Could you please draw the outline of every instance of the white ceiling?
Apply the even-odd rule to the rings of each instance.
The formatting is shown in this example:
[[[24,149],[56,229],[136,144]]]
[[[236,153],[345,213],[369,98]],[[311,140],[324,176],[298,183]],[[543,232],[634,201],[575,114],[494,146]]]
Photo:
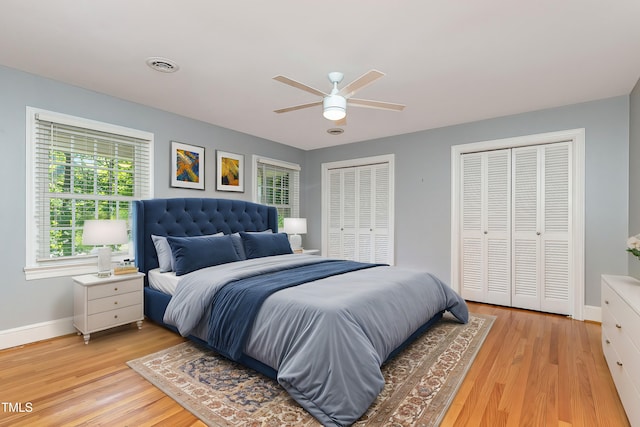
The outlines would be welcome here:
[[[540,109],[629,94],[640,76],[640,0],[501,0],[313,1],[279,0],[266,1],[170,0],[2,0],[0,7],[0,64],[296,147],[310,149],[372,139]],[[335,137],[325,132],[335,125],[322,117],[320,106],[277,115],[273,110],[320,99],[271,79],[279,73],[327,92],[331,89],[326,73],[339,70],[345,74],[343,86],[374,67],[387,75],[359,92],[356,97],[405,104],[404,112],[349,107],[344,134]],[[150,70],[144,61],[154,55],[176,60],[181,69],[172,75]]]

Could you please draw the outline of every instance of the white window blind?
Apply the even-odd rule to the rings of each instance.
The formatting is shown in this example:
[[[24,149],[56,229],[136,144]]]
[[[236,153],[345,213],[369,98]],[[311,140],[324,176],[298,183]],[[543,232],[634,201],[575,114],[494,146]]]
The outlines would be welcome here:
[[[82,246],[82,229],[85,219],[123,219],[129,221],[133,200],[151,197],[151,158],[153,137],[149,133],[47,112],[30,110],[33,129],[29,161],[32,170],[30,188],[32,223],[29,260],[32,267],[52,263],[68,263],[86,258],[93,247]],[[129,248],[127,244],[113,248],[118,251],[126,252]]]
[[[256,189],[257,193],[256,198],[258,203],[276,207],[278,212],[279,228],[283,228],[283,219],[286,217],[299,217],[299,176],[300,166],[271,159],[261,158],[256,158]]]

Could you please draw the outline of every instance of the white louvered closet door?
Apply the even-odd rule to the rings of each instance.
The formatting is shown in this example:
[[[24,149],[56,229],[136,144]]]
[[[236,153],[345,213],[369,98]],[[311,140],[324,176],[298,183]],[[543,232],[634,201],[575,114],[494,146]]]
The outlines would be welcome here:
[[[538,146],[513,149],[513,219],[512,264],[513,276],[512,296],[513,306],[562,314],[571,314],[571,309],[569,297],[571,278],[570,218],[571,174],[571,145],[565,142]]]
[[[328,180],[327,184],[328,190],[327,228],[328,238],[328,249],[327,256],[333,258],[342,258],[342,212],[343,208],[342,195],[342,175],[341,170],[332,170],[328,172]]]
[[[337,169],[329,171],[328,179],[329,195],[328,224],[328,256],[330,257],[351,260],[357,260],[358,256],[356,252],[357,227],[356,196],[357,192],[356,183],[356,172],[355,168],[349,168],[345,169]]]
[[[461,202],[461,245],[462,251],[461,258],[461,292],[464,299],[502,305],[511,305],[510,272],[510,177],[511,173],[509,149],[462,155]]]
[[[328,222],[328,256],[333,257],[364,262],[392,263],[390,245],[390,185],[389,164],[384,163],[371,165],[334,169],[328,172],[329,203]]]
[[[373,206],[372,216],[374,249],[372,253],[372,262],[393,264],[393,259],[391,247],[391,203],[390,199],[391,195],[390,181],[391,183],[390,171],[388,163],[372,165],[373,180],[372,181],[375,185],[372,196]]]

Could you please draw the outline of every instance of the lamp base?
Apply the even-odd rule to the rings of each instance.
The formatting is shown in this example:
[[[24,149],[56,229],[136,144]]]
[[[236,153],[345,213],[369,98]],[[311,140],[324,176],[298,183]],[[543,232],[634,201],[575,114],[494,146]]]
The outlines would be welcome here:
[[[111,248],[106,246],[102,247],[97,249],[98,258],[98,271],[97,276],[102,278],[111,276]]]
[[[302,249],[302,240],[301,236],[297,234],[294,234],[289,236],[289,240],[291,248],[294,252],[297,251],[301,251]]]

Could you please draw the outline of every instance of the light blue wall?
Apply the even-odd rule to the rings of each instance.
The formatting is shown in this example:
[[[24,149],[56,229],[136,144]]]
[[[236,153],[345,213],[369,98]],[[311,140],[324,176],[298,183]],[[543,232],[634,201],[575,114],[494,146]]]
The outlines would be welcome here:
[[[303,165],[301,188],[302,214],[309,218],[309,233],[304,238],[305,247],[320,248],[321,163],[391,153],[396,153],[396,259],[399,266],[427,268],[448,282],[450,273],[450,146],[458,144],[584,127],[586,131],[586,304],[599,306],[599,277],[602,273],[627,274],[627,258],[623,251],[629,228],[640,223],[629,219],[629,97],[621,97],[416,133],[306,152],[280,144],[186,118],[0,66],[0,145],[5,153],[4,167],[0,169],[1,195],[6,207],[0,211],[0,229],[5,247],[0,263],[3,274],[0,283],[0,331],[72,316],[72,288],[69,278],[25,281],[23,270],[25,259],[25,216],[26,192],[25,159],[26,105],[151,132],[155,135],[154,187],[156,197],[206,196],[251,199],[252,186],[249,167],[245,172],[245,193],[219,193],[214,190],[215,148],[245,155],[247,168],[254,153]],[[169,188],[169,144],[171,140],[203,146],[208,150],[206,191]],[[640,97],[637,87],[632,97],[635,159],[631,164],[638,166]],[[637,219],[639,209],[636,198],[630,213]],[[639,182],[636,174],[633,187],[638,195]]]
[[[627,257],[624,251],[628,225],[628,209],[629,97],[624,96],[609,99],[488,120],[307,152],[305,162],[305,182],[309,183],[306,210],[311,233],[305,239],[305,247],[321,247],[321,190],[321,163],[384,154],[395,153],[395,205],[396,261],[398,266],[427,269],[446,281],[450,281],[451,183],[451,146],[460,144],[578,128],[586,128],[585,160],[586,176],[585,190],[586,254],[586,290],[585,301],[587,305],[600,306],[600,274],[627,274]]]
[[[640,234],[640,79],[631,94],[630,99],[630,137],[629,160],[629,236],[633,235]],[[640,259],[629,254],[629,274],[640,279]]]
[[[72,286],[69,278],[26,281],[23,269],[25,265],[26,205],[25,163],[26,107],[30,106],[151,132],[155,135],[154,183],[156,197],[221,197],[251,200],[252,191],[250,166],[252,153],[300,164],[304,162],[304,151],[273,142],[140,105],[0,66],[0,146],[4,153],[3,166],[0,170],[1,196],[4,206],[0,211],[0,228],[3,244],[0,268],[2,275],[0,282],[0,331],[37,323],[71,317],[73,312]],[[206,178],[205,191],[169,188],[170,140],[202,146],[206,148]],[[215,153],[217,149],[245,155],[245,193],[219,193],[214,190]]]

